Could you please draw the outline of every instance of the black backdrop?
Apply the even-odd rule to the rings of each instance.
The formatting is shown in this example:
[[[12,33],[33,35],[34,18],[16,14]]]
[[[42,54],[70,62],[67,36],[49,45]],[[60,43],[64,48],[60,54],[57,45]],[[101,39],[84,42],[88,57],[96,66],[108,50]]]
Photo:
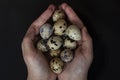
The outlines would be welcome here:
[[[22,57],[21,46],[21,42],[24,35],[30,24],[45,10],[50,3],[57,5],[61,4],[62,2],[66,2],[71,6],[72,6],[87,27],[88,30],[93,39],[94,51],[94,58],[93,63],[90,68],[88,76],[88,80],[120,80],[120,61],[120,53],[119,49],[120,41],[120,35],[119,37],[120,31],[120,19],[119,21],[120,15],[120,10],[119,12],[120,7],[119,2],[116,0],[0,0],[0,80],[26,80],[27,74],[27,70],[24,62]]]

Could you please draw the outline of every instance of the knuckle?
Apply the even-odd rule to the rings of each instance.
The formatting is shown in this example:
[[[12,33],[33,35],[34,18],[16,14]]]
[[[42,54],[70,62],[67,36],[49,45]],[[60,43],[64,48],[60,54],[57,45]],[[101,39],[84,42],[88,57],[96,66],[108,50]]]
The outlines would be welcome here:
[[[46,22],[46,20],[47,20],[45,16],[41,16],[41,21]],[[49,16],[49,14],[46,14],[46,16]]]
[[[40,23],[41,25],[41,20],[40,22],[37,18],[31,25],[31,27],[35,27],[33,28],[39,27]]]
[[[36,31],[37,27],[39,27],[38,23],[36,23],[36,21],[32,23],[30,27],[32,28],[32,30]]]

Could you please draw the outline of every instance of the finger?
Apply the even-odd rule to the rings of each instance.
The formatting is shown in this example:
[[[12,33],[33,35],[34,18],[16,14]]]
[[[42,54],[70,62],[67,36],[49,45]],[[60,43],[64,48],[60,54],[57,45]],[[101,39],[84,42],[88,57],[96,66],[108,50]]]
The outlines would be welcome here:
[[[86,27],[83,27],[82,30],[82,42],[81,46],[78,47],[75,52],[75,59],[80,59],[78,58],[82,55],[84,55],[84,58],[85,56],[87,60],[88,58],[88,62],[89,60],[90,62],[93,57],[93,53],[92,40],[90,36],[87,31]]]
[[[54,11],[55,7],[54,5],[50,5],[47,9],[47,10],[44,11],[32,24],[28,30],[26,34],[26,37],[28,37],[32,39],[33,40],[36,34],[37,35],[39,33],[39,29],[51,16]]]
[[[93,48],[92,43],[92,39],[87,31],[86,27],[85,26],[82,30],[82,44],[81,48],[84,55],[87,57],[93,54]]]
[[[38,33],[40,31],[38,31],[41,26],[42,25],[51,17],[55,9],[55,6],[54,5],[50,5],[47,9],[46,12],[45,10],[43,14],[42,12],[42,15],[37,18],[39,19],[36,19],[33,23],[33,25],[35,25],[36,32]]]
[[[77,25],[81,28],[84,26],[83,23],[79,18],[72,8],[68,5],[69,4],[64,3],[62,4],[61,4],[59,8],[63,10],[66,14],[68,17],[68,18],[72,24],[76,24]]]
[[[30,27],[25,35],[25,36],[22,43],[22,48],[23,50],[26,46],[27,50],[35,50],[34,47],[33,41],[37,33],[38,35],[40,26],[44,24],[51,16],[54,11],[55,7],[54,5],[50,5],[47,9],[47,10],[44,11],[40,17],[38,17],[38,19],[34,21]]]

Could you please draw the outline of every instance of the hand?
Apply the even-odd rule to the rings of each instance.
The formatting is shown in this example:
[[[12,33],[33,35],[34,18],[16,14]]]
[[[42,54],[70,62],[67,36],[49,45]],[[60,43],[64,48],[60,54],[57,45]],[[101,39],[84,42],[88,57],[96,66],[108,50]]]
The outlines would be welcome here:
[[[49,65],[47,60],[43,54],[34,47],[34,43],[36,38],[36,34],[37,35],[39,34],[39,30],[40,26],[44,24],[51,16],[55,9],[54,5],[50,5],[48,8],[38,19],[34,21],[28,30],[23,40],[22,45],[22,49],[24,60],[27,66],[28,72],[28,76],[27,80],[56,80],[57,75],[55,74],[49,69]]]
[[[74,24],[78,25],[82,32],[82,41],[80,41],[78,42],[79,46],[75,52],[75,54],[74,58],[72,62],[66,64],[64,68],[62,73],[58,75],[59,80],[87,80],[87,76],[88,70],[92,61],[93,57],[92,42],[92,40],[89,34],[88,34],[87,30],[82,22],[78,17],[71,7],[65,3],[64,3],[59,7],[67,14],[68,18],[72,24]]]

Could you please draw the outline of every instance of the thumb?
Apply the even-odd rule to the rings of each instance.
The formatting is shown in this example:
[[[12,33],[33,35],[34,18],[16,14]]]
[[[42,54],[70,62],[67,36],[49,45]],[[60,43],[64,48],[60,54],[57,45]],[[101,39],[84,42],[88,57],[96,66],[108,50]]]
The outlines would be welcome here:
[[[83,49],[81,49],[84,55],[87,57],[91,55],[92,55],[93,51],[92,43],[92,39],[89,34],[85,26],[84,28],[83,26],[82,31],[82,44],[81,48]]]

